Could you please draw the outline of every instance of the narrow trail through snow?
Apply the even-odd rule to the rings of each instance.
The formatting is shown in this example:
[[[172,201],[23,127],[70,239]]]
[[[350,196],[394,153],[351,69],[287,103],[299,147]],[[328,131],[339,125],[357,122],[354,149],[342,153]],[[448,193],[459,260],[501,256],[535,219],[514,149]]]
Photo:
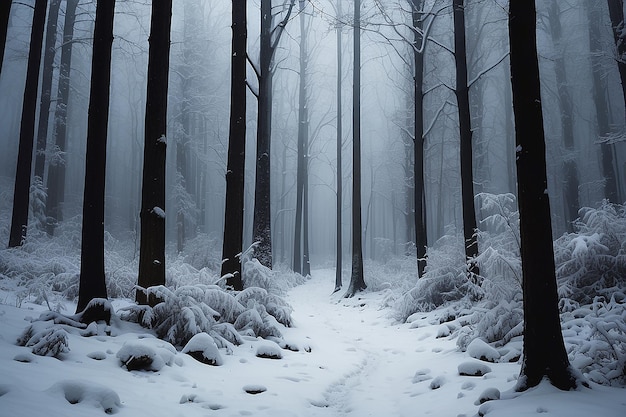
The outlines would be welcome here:
[[[311,410],[313,415],[395,416],[426,415],[431,412],[441,415],[441,404],[438,399],[430,400],[425,403],[416,398],[426,393],[438,398],[430,383],[442,386],[457,373],[457,366],[461,357],[454,341],[435,337],[436,326],[417,328],[395,322],[389,315],[389,309],[380,309],[381,294],[368,292],[357,294],[353,299],[343,299],[341,291],[331,296],[334,270],[317,270],[309,282],[290,291],[288,299],[294,308],[295,332],[311,339],[312,352],[322,357],[320,366],[332,371],[327,379],[318,376],[317,380],[325,386],[320,394],[312,395],[311,404],[318,410]],[[463,387],[454,387],[453,399],[466,397],[463,391],[473,390],[475,384],[470,382]],[[468,398],[458,406],[468,412],[474,409],[473,401]],[[445,395],[451,394],[442,388],[442,401],[446,401]],[[414,380],[416,372],[422,375]]]

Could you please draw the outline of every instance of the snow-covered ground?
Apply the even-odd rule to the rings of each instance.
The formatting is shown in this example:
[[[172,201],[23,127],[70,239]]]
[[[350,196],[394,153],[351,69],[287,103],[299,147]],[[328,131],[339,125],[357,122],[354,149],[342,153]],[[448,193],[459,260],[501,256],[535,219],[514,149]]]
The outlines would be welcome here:
[[[69,331],[69,351],[58,359],[32,355],[30,347],[16,346],[16,340],[33,319],[45,311],[43,306],[24,302],[18,309],[10,291],[0,291],[0,417],[39,416],[100,416],[107,412],[129,417],[224,416],[356,416],[466,416],[515,417],[536,415],[573,417],[582,416],[626,417],[626,393],[623,388],[611,388],[592,384],[592,388],[569,392],[556,390],[546,383],[523,394],[511,392],[520,368],[519,362],[492,363],[482,362],[459,350],[455,341],[446,336],[433,312],[414,316],[409,324],[399,324],[389,317],[389,310],[380,307],[385,293],[366,292],[352,299],[342,299],[340,293],[329,295],[334,283],[334,270],[317,270],[307,282],[290,290],[286,298],[293,308],[294,327],[282,331],[288,348],[280,349],[270,341],[250,338],[231,351],[221,350],[222,366],[205,365],[180,352],[174,353],[169,344],[153,338],[147,330],[133,324],[115,320],[109,334],[86,337]],[[124,343],[151,346],[167,363],[158,371],[126,371],[117,355]],[[476,368],[485,364],[491,371],[482,376],[460,376],[458,368]],[[480,395],[496,388],[501,394],[501,400],[478,405]],[[256,357],[257,352],[281,353],[281,360]],[[488,347],[478,345],[473,348],[488,354]],[[114,307],[121,307],[127,301],[113,300]],[[69,304],[66,312],[74,312]]]

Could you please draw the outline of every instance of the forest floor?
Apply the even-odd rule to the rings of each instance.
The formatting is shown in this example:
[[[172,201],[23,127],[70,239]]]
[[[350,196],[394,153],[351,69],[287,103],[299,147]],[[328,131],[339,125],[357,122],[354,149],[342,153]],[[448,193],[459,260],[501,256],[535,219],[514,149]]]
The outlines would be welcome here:
[[[491,363],[481,362],[460,351],[451,336],[441,337],[441,324],[433,313],[416,316],[410,323],[399,323],[390,317],[390,309],[383,308],[385,292],[365,292],[346,300],[340,292],[331,295],[334,281],[334,270],[316,270],[307,282],[290,290],[286,298],[293,308],[294,327],[283,330],[284,340],[293,350],[282,350],[282,359],[275,360],[256,357],[257,348],[272,342],[250,338],[230,352],[223,352],[224,366],[208,367],[179,352],[159,372],[125,371],[116,355],[124,343],[135,342],[164,346],[145,330],[134,324],[116,321],[110,335],[85,337],[69,332],[69,351],[59,359],[31,355],[30,348],[16,346],[15,341],[28,325],[28,319],[45,311],[43,306],[26,302],[16,308],[10,288],[0,287],[0,417],[80,415],[85,416],[102,416],[105,410],[120,416],[176,417],[215,416],[329,417],[342,416],[364,417],[461,416],[519,417],[540,414],[547,416],[587,417],[594,414],[606,417],[623,417],[626,413],[625,389],[596,386],[571,392],[562,392],[545,383],[520,395],[512,392],[520,367],[519,362]],[[491,371],[482,376],[460,376],[458,366],[471,368],[486,364]],[[493,388],[499,390],[503,400],[477,404],[481,393]],[[112,300],[116,308],[127,304],[128,300]]]

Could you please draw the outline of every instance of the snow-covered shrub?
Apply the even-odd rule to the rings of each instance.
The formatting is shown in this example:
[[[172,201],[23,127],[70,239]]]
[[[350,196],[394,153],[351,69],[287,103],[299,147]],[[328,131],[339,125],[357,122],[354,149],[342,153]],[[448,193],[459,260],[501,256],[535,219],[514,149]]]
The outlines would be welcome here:
[[[597,383],[609,385],[626,385],[626,295],[622,292],[615,292],[609,301],[600,296],[596,297],[590,305],[563,314],[563,334],[570,359],[576,368],[581,370],[586,377]]]
[[[147,294],[153,294],[162,301],[151,309],[152,325],[158,337],[177,346],[183,346],[195,335],[202,332],[210,333],[220,314],[205,303],[205,292],[209,287],[198,285],[196,286],[185,286],[172,290],[164,286],[151,287],[147,289]]]
[[[479,266],[482,280],[481,285],[485,293],[485,298],[496,302],[500,300],[511,300],[521,292],[522,274],[520,251],[519,215],[515,196],[509,193],[499,194],[480,193],[475,198],[476,204],[480,209],[483,219],[479,224],[478,236],[480,252],[476,259]]]
[[[258,306],[263,306],[267,313],[272,316],[280,323],[288,327],[292,326],[291,314],[293,310],[290,305],[279,296],[269,293],[265,289],[252,287],[253,288],[248,288],[237,294],[236,299],[240,304],[245,306],[249,309]]]
[[[21,346],[31,347],[33,355],[44,356],[58,357],[63,353],[69,352],[68,334],[64,329],[59,326],[38,325],[31,325],[26,329],[18,339],[17,344]]]
[[[463,261],[465,257],[462,244],[462,237],[458,235],[446,235],[438,240],[433,246],[427,249],[428,263],[424,275],[416,281],[415,286],[400,297],[394,305],[394,318],[404,322],[408,317],[417,312],[431,311],[447,303],[460,300],[467,296],[471,299],[481,298],[481,288],[469,281],[466,274],[466,265]]]
[[[591,303],[596,296],[600,295],[610,299],[612,293],[626,288],[626,205],[617,205],[604,201],[598,209],[586,207],[579,210],[580,218],[575,222],[576,233],[566,234],[556,240],[554,245],[560,298],[568,299],[582,305]]]

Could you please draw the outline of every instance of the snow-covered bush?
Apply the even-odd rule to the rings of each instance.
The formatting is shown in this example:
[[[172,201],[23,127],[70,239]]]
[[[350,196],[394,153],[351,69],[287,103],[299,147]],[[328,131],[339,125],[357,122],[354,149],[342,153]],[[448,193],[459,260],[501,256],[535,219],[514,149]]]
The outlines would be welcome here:
[[[281,337],[280,325],[291,326],[291,307],[279,296],[268,293],[265,289],[253,287],[238,293],[230,292],[216,285],[207,285],[197,284],[183,286],[173,289],[163,286],[151,287],[146,290],[149,294],[153,294],[162,301],[152,308],[148,306],[131,306],[123,309],[123,318],[140,323],[155,330],[157,336],[177,346],[183,346],[195,335],[203,332],[209,334],[220,348],[228,348],[233,344],[238,345],[243,342],[240,333],[256,337]]]
[[[626,385],[626,295],[622,292],[615,292],[609,300],[600,296],[596,297],[590,305],[563,314],[563,333],[570,359],[576,368],[581,370],[586,377],[597,383],[609,385]]]
[[[69,352],[68,334],[64,329],[59,326],[46,324],[39,322],[39,325],[31,325],[25,329],[21,336],[17,339],[17,345],[22,346],[31,347],[32,353],[39,356],[45,356],[58,357],[63,353]]]
[[[626,289],[626,205],[617,205],[604,201],[598,209],[585,207],[579,210],[580,218],[575,222],[576,233],[565,234],[556,240],[554,245],[560,298],[568,300],[561,305],[566,306],[572,301],[580,305],[590,304],[596,296],[600,295],[610,299],[613,292]]]

